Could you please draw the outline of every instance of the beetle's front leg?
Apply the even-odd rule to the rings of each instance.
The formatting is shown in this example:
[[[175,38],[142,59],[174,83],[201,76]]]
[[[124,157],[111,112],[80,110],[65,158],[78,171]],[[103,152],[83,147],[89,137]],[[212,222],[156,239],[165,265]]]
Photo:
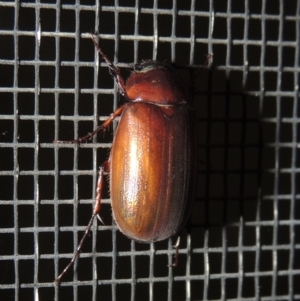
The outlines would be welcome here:
[[[115,78],[117,84],[121,95],[126,96],[126,91],[125,82],[122,76],[121,75],[120,69],[111,62],[110,60],[102,50],[96,40],[93,34],[89,34],[91,35],[91,38],[98,52],[108,65],[110,74]]]

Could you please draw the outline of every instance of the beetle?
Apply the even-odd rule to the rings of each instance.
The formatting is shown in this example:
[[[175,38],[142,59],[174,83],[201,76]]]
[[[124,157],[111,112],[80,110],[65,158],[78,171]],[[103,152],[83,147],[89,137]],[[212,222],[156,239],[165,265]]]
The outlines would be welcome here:
[[[191,99],[183,83],[170,65],[155,61],[143,61],[135,66],[134,70],[126,81],[122,77],[120,71],[107,57],[97,43],[93,35],[91,35],[94,44],[98,52],[107,64],[111,75],[115,78],[120,94],[124,96],[127,102],[116,110],[106,121],[91,133],[81,138],[70,141],[55,141],[62,143],[79,143],[89,139],[96,134],[108,128],[117,116],[121,116],[113,141],[108,161],[100,167],[97,188],[97,194],[92,216],[81,241],[70,263],[58,277],[55,281],[60,282],[63,276],[78,257],[84,241],[90,230],[95,216],[99,217],[104,179],[104,172],[109,170],[110,180],[110,193],[113,217],[120,231],[130,238],[138,242],[149,243],[169,238],[179,232],[185,225],[190,215],[195,192],[195,182],[197,170],[197,151],[196,118]]]

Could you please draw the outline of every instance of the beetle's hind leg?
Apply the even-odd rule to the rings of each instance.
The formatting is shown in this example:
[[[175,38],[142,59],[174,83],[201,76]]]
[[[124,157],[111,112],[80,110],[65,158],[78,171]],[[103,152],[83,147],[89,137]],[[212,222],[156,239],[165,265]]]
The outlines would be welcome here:
[[[93,224],[94,218],[97,216],[99,220],[103,223],[99,215],[100,210],[101,206],[101,202],[103,190],[104,178],[104,171],[107,171],[108,165],[109,167],[109,163],[110,162],[106,161],[100,166],[99,170],[99,174],[97,186],[97,192],[96,201],[93,210],[92,216],[87,226],[84,234],[70,262],[65,268],[63,271],[55,280],[59,285],[60,282],[63,277],[68,271],[72,266],[76,260],[79,256],[82,248],[86,239],[90,232],[90,230]]]
[[[99,169],[99,173],[97,185],[96,194],[96,201],[93,210],[93,216],[97,216],[97,217],[103,225],[104,224],[100,216],[99,216],[101,205],[102,196],[103,192],[104,178],[104,172],[109,172],[110,168],[110,161],[108,160],[104,162]]]

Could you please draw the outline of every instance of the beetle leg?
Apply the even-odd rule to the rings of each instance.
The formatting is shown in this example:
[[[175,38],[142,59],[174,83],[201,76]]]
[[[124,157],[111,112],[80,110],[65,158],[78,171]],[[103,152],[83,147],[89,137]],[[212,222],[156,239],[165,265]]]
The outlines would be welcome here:
[[[175,254],[174,258],[175,256],[174,262],[170,265],[168,266],[171,267],[176,267],[178,265],[179,251],[180,240],[180,236],[179,235],[174,246],[173,247],[175,250]]]
[[[197,78],[204,69],[206,69],[210,68],[213,62],[213,54],[205,54],[206,58],[204,62],[200,67],[200,70],[195,74],[197,75],[191,76],[195,79]]]
[[[67,272],[74,263],[77,258],[78,258],[84,243],[88,235],[93,224],[94,218],[97,216],[99,220],[103,223],[99,215],[101,204],[102,194],[103,190],[104,176],[104,172],[107,160],[103,165],[100,166],[99,171],[99,176],[97,186],[97,195],[95,204],[93,210],[92,216],[90,220],[83,236],[70,262],[65,268],[63,271],[55,280],[58,283],[60,283],[62,278]]]
[[[89,233],[92,226],[95,215],[93,214],[85,231],[84,235],[81,240],[70,262],[65,268],[61,274],[55,279],[55,282],[60,283],[62,278],[67,272],[74,263],[75,261],[78,257],[80,253],[84,242]]]
[[[101,218],[99,214],[100,212],[101,203],[103,186],[103,172],[104,172],[108,173],[110,169],[110,160],[106,160],[102,165],[100,168],[99,172],[99,176],[97,185],[96,196],[96,200],[93,211],[93,214],[95,214],[100,222],[104,225],[104,223]],[[103,171],[100,170],[102,169]]]
[[[115,118],[121,115],[126,106],[126,104],[124,104],[111,114],[109,118],[102,124],[90,133],[87,134],[87,135],[74,140],[54,140],[54,143],[69,143],[67,144],[81,143],[89,139],[90,139],[99,132],[101,131],[105,131],[108,128]]]
[[[121,76],[120,69],[111,62],[102,50],[99,45],[95,39],[93,34],[89,34],[91,35],[91,38],[98,52],[108,65],[110,74],[115,78],[117,84],[121,95],[126,95],[125,83],[123,77]]]
[[[97,217],[102,224],[104,224],[104,223],[99,215],[101,206],[102,195],[104,182],[103,178],[104,174],[104,172],[108,172],[109,170],[109,160],[108,160],[104,162],[99,169],[99,174],[97,186],[96,195],[96,201],[93,210],[93,216],[97,216]]]

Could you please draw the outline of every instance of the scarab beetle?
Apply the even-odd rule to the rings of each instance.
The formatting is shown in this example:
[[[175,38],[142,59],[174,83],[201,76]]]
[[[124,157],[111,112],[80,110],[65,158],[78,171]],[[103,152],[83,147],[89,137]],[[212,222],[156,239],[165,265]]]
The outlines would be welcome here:
[[[110,72],[114,77],[118,86],[120,94],[125,97],[126,103],[120,107],[100,126],[94,131],[86,136],[66,143],[83,142],[97,133],[106,129],[117,116],[121,116],[113,141],[112,147],[108,161],[100,167],[97,189],[97,196],[92,216],[85,233],[71,262],[56,280],[59,281],[78,256],[83,243],[92,225],[94,219],[100,211],[105,168],[110,173],[110,193],[113,216],[120,231],[130,238],[140,242],[148,243],[166,239],[172,236],[184,227],[189,217],[194,197],[197,166],[197,152],[196,119],[191,100],[184,85],[171,66],[155,61],[145,61],[135,65],[134,70],[126,81],[122,77],[119,69],[108,59],[92,36],[93,41],[99,53],[108,65]]]

